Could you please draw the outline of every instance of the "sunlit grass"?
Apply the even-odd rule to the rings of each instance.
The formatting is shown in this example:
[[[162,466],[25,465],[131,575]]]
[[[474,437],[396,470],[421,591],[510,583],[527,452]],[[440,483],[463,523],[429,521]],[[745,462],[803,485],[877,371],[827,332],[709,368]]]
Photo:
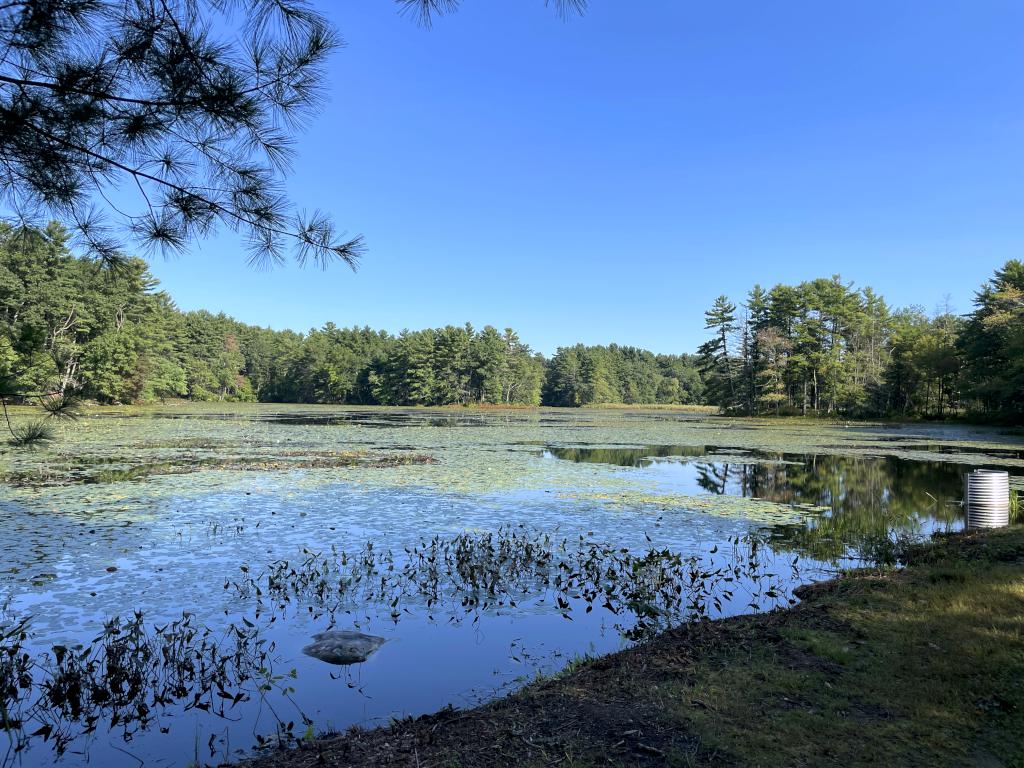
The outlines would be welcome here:
[[[693,684],[685,683],[685,698],[698,697],[710,703],[712,710],[677,708],[681,724],[696,731],[705,743],[734,756],[743,764],[798,764],[961,765],[994,759],[1010,766],[1024,754],[1024,593],[1024,528],[986,534],[995,546],[985,548],[995,557],[984,557],[980,548],[958,548],[955,540],[941,543],[928,562],[896,576],[851,578],[810,596],[809,604],[763,635],[751,634],[753,644],[719,646],[696,667]]]

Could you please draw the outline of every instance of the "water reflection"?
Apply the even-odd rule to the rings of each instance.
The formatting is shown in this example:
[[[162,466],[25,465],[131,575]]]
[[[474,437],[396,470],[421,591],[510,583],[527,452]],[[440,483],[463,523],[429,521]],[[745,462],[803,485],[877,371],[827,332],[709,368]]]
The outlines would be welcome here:
[[[8,477],[54,477],[54,483],[0,484],[0,626],[10,616],[32,616],[25,652],[93,644],[106,619],[135,609],[145,612],[148,632],[180,619],[185,608],[218,639],[230,624],[267,642],[283,686],[267,695],[282,718],[304,728],[303,712],[320,727],[341,728],[419,714],[513,688],[537,669],[554,672],[572,655],[616,650],[636,625],[676,621],[675,588],[663,598],[630,575],[648,573],[647,586],[691,582],[674,560],[715,551],[720,558],[731,538],[762,532],[773,542],[758,552],[787,568],[798,551],[802,578],[817,578],[894,531],[959,526],[959,471],[1003,458],[1020,473],[1019,444],[993,433],[919,426],[903,430],[755,424],[724,419],[576,411],[503,412],[227,405],[92,414],[52,449],[6,457]],[[256,690],[234,703],[240,689],[216,686],[233,719],[225,722],[194,705],[187,712],[165,707],[151,728],[132,731],[130,744],[108,727],[113,710],[103,704],[93,737],[71,744],[60,765],[180,765],[225,760],[279,728]],[[521,525],[568,542],[539,568],[496,546],[495,568],[466,568],[470,547],[506,524]],[[338,678],[301,650],[314,635],[334,627],[387,638],[380,652]],[[430,454],[437,462],[379,466],[324,467],[324,458],[349,452],[372,455],[380,451]],[[198,473],[109,475],[103,483],[67,482],[68,478],[168,463],[175,467],[209,460]],[[425,571],[405,572],[421,538],[454,543],[424,557]],[[54,764],[50,746],[37,743],[16,758],[26,768]],[[338,557],[360,553],[361,582]],[[979,456],[957,456],[942,450],[973,442]],[[164,667],[141,666],[145,677],[163,680]],[[373,558],[359,548],[372,540]],[[284,575],[274,565],[288,560]]]
[[[739,470],[736,484],[743,494],[785,503],[810,503],[830,509],[799,524],[781,524],[770,529],[774,547],[822,560],[837,560],[852,551],[863,558],[878,548],[879,542],[899,533],[955,528],[962,524],[962,467],[938,462],[914,461],[894,457],[874,458],[830,456],[784,457],[788,463],[747,465]]]
[[[834,561],[860,553],[894,531],[927,531],[961,525],[962,476],[966,469],[956,464],[893,457],[823,455],[756,451],[728,447],[651,445],[639,447],[587,448],[549,447],[547,454],[562,460],[629,467],[655,474],[663,484],[674,490],[761,499],[781,504],[825,508],[829,510],[800,522],[775,525],[768,529],[775,547],[821,560]]]
[[[30,640],[31,619],[0,615],[0,719],[11,748],[0,767],[39,759],[48,744],[56,757],[75,756],[95,733],[128,743],[157,726],[166,735],[171,718],[203,712],[225,723],[259,720],[264,706],[275,719],[273,737],[254,733],[258,744],[292,744],[314,723],[297,698],[298,671],[274,672],[283,661],[273,631],[296,620],[328,625],[300,650],[307,657],[343,667],[367,662],[390,638],[335,626],[386,617],[396,629],[409,618],[422,635],[424,623],[478,630],[491,619],[528,612],[559,616],[575,624],[578,617],[599,616],[627,640],[637,640],[683,622],[790,604],[789,591],[801,578],[796,566],[781,572],[759,536],[730,539],[728,548],[698,558],[651,547],[641,553],[583,537],[561,538],[523,526],[501,526],[493,533],[465,533],[452,537],[437,536],[397,552],[382,549],[371,540],[357,551],[304,552],[301,561],[278,561],[261,570],[242,564],[238,578],[225,580],[244,606],[255,604],[255,613],[230,622],[222,632],[200,625],[193,612],[152,627],[142,612],[107,620],[97,638],[33,653]],[[332,680],[344,680],[347,688],[360,688],[348,669],[329,673]],[[462,664],[448,654],[431,662],[446,667]],[[544,634],[552,638],[563,633],[550,626]],[[279,714],[289,704],[297,716]]]
[[[584,447],[551,447],[546,450],[548,454],[563,460],[578,462],[597,463],[628,467],[641,467],[650,466],[657,458],[678,457],[703,457],[716,450],[702,446],[670,445],[648,445],[641,447],[618,447],[606,448]]]
[[[955,455],[986,455],[1006,459],[1024,459],[1024,451],[1014,449],[996,448],[989,446],[983,447],[927,443],[929,444],[912,444],[903,446],[903,450]]]

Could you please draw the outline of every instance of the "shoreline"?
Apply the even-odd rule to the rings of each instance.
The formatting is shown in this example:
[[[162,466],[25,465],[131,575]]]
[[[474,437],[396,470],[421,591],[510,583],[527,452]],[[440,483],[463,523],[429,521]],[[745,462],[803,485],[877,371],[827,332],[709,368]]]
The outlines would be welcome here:
[[[1010,431],[1015,434],[1024,434],[1024,424],[1016,420],[978,417],[962,414],[943,418],[911,417],[894,415],[848,416],[824,413],[803,415],[766,413],[756,414],[723,413],[718,407],[698,404],[636,404],[614,403],[573,406],[475,403],[434,405],[407,404],[403,405],[221,400],[193,400],[173,398],[160,401],[129,403],[101,403],[89,400],[82,403],[82,416],[105,413],[158,411],[185,408],[213,410],[221,408],[296,408],[431,412],[507,412],[530,413],[552,411],[560,413],[625,412],[675,413],[734,421],[748,421],[769,424],[799,424],[862,427],[879,426],[953,426],[986,427]],[[8,402],[7,409],[12,417],[38,418],[44,415],[38,405]]]
[[[491,702],[466,710],[449,709],[370,730],[354,728],[340,735],[321,736],[295,748],[269,752],[237,764],[246,768],[312,768],[316,766],[477,766],[798,765],[1024,765],[1024,587],[1024,525],[1005,529],[943,536],[908,550],[904,570],[860,570],[798,589],[799,605],[769,613],[682,625],[640,645],[613,654],[572,663],[566,670]]]

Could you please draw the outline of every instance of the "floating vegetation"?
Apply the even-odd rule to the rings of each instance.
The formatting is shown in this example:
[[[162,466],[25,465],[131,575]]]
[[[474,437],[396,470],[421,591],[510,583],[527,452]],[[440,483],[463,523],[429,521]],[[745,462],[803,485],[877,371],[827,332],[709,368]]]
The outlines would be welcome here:
[[[241,597],[255,599],[260,610],[284,610],[292,601],[333,615],[370,605],[387,606],[395,623],[405,614],[424,609],[432,619],[439,616],[456,623],[470,616],[475,624],[485,611],[520,610],[544,605],[570,620],[574,611],[592,612],[597,605],[616,617],[615,627],[629,640],[636,640],[680,622],[718,614],[739,595],[743,609],[756,611],[784,604],[789,600],[785,583],[798,580],[797,557],[788,562],[785,576],[772,570],[775,561],[758,536],[730,538],[730,551],[720,553],[717,546],[706,556],[685,556],[663,548],[637,552],[582,536],[568,539],[519,525],[507,525],[494,532],[466,532],[453,537],[435,536],[403,549],[398,555],[369,541],[361,550],[350,553],[333,549],[327,554],[305,551],[301,562],[276,561],[258,575],[247,565],[241,566],[241,578],[223,584]]]
[[[760,499],[735,496],[667,494],[657,494],[634,491],[605,493],[598,492],[592,493],[580,492],[560,494],[560,498],[601,503],[622,509],[654,508],[661,511],[676,510],[697,511],[708,514],[730,517],[739,517],[761,523],[784,523],[802,520],[806,515],[828,511],[827,507],[805,504],[787,504]]]
[[[583,446],[565,447],[549,446],[545,452],[559,459],[582,463],[600,463],[628,467],[640,467],[649,465],[655,459],[671,457],[676,458],[687,458],[704,457],[716,452],[716,449],[704,446],[668,445],[647,445],[636,447],[621,446],[607,447]]]
[[[1024,451],[1017,448],[1007,448],[959,444],[934,444],[914,445],[901,445],[902,450],[907,451],[957,455],[961,454],[978,456],[985,458],[1024,460]]]
[[[638,640],[676,623],[721,614],[732,601],[741,601],[743,610],[761,610],[791,603],[785,583],[795,583],[797,561],[788,562],[787,580],[772,570],[773,560],[759,538],[734,538],[728,551],[686,557],[663,548],[637,552],[582,537],[570,539],[515,525],[490,533],[468,532],[452,537],[432,537],[396,553],[367,544],[356,553],[306,554],[301,563],[276,562],[256,576],[244,565],[241,579],[224,583],[241,597],[255,601],[258,609],[253,621],[244,618],[219,633],[199,623],[191,612],[159,626],[147,626],[142,611],[108,620],[90,642],[54,646],[43,654],[28,650],[30,620],[8,619],[0,628],[0,721],[12,747],[4,766],[38,740],[48,743],[58,757],[91,733],[104,732],[126,742],[153,726],[164,732],[170,727],[167,712],[201,711],[218,718],[233,719],[238,704],[261,699],[273,690],[293,702],[297,673],[276,674],[273,668],[282,661],[275,644],[261,636],[261,615],[272,608],[271,622],[292,603],[331,614],[373,604],[386,606],[394,622],[418,608],[445,622],[478,621],[485,612],[542,607],[571,621],[576,611],[607,610],[626,639]],[[363,662],[385,642],[384,638],[351,631],[318,632],[303,652],[334,665]],[[297,739],[295,722],[275,715],[279,726],[272,738],[258,737],[260,743]],[[298,721],[307,730],[313,722],[296,707]]]
[[[194,457],[182,457],[171,460],[131,465],[127,459],[110,458],[75,460],[64,466],[57,465],[31,470],[13,471],[0,475],[0,481],[16,486],[34,487],[43,486],[59,486],[75,483],[98,484],[134,481],[157,475],[172,475],[214,470],[229,471],[284,471],[357,467],[380,468],[436,463],[436,459],[424,453],[374,453],[360,452],[314,453],[285,453],[276,456]],[[113,467],[109,465],[126,465]]]
[[[679,445],[647,445],[639,447],[604,447],[586,446],[564,447],[548,446],[540,455],[580,463],[592,463],[635,468],[641,468],[672,463],[721,464],[750,465],[761,463],[776,465],[791,463],[802,463],[799,459],[776,452],[753,450],[737,447],[730,447]],[[696,461],[704,458],[705,462]]]
[[[223,450],[228,448],[237,449],[238,445],[237,441],[227,440],[218,440],[202,437],[187,437],[183,438],[169,438],[164,440],[140,441],[136,447],[141,450],[166,449],[189,450]]]
[[[1024,491],[1021,433],[949,424],[879,425],[719,418],[684,413],[587,410],[477,411],[210,403],[132,408],[85,408],[77,422],[49,419],[60,439],[29,452],[0,441],[0,596],[10,595],[13,615],[33,615],[27,645],[36,699],[45,680],[43,650],[55,666],[52,646],[92,648],[98,619],[136,608],[159,624],[187,605],[193,626],[222,628],[242,612],[277,646],[281,668],[297,668],[296,705],[334,727],[436,708],[438,701],[410,700],[430,689],[457,705],[466,690],[484,697],[520,678],[524,664],[553,672],[560,659],[621,648],[623,633],[641,637],[672,621],[784,602],[795,577],[789,565],[797,555],[805,580],[869,557],[892,558],[907,537],[960,526],[963,472],[974,465],[1010,469],[1012,489]],[[258,693],[259,674],[242,687],[251,698],[228,708],[229,721],[193,709],[197,743],[217,733],[222,749],[214,763],[259,743],[253,733],[275,730]],[[300,653],[315,633],[350,629],[388,638],[388,644],[359,668],[329,667]],[[161,735],[188,698],[160,707],[168,716],[134,732],[130,750],[150,764],[172,751],[194,753],[188,734]],[[121,761],[107,718],[103,715],[88,743],[94,765]],[[22,768],[45,768],[55,760],[43,744],[17,754]],[[748,536],[756,538],[761,578],[747,569]],[[11,422],[19,428],[42,413],[16,407]],[[43,726],[24,717],[28,701],[18,698],[29,735]],[[468,652],[430,656],[434,648],[465,647]],[[736,547],[740,573],[727,571]],[[78,745],[69,745],[67,762],[76,763]]]

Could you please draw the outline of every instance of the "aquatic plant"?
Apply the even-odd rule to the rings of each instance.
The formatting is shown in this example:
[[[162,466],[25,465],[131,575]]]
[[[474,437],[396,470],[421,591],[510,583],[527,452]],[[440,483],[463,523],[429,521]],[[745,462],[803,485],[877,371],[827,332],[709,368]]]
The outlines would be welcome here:
[[[123,614],[125,605],[163,616],[169,605],[190,605],[195,625],[225,629],[224,609],[241,628],[236,597],[248,595],[247,615],[267,636],[274,618],[336,617],[339,629],[396,619],[395,636],[429,616],[440,636],[450,623],[489,630],[508,616],[545,614],[514,654],[544,668],[560,650],[570,654],[595,641],[602,651],[618,643],[612,628],[643,638],[658,627],[700,616],[701,586],[690,588],[690,552],[704,552],[694,574],[724,570],[739,537],[756,527],[761,573],[776,573],[777,598],[767,596],[771,580],[711,574],[705,616],[786,603],[791,558],[798,553],[804,578],[824,572],[890,530],[956,528],[961,511],[946,501],[961,494],[960,472],[968,465],[1023,467],[1018,436],[948,425],[882,427],[702,419],[687,414],[586,411],[453,412],[210,404],[169,405],[140,408],[88,408],[76,424],[58,427],[59,441],[31,452],[0,448],[3,570],[0,589],[34,612],[28,645],[34,696],[45,676],[36,654],[48,641],[91,646],[96,633],[82,616]],[[260,675],[242,686],[252,699],[227,712],[239,722],[217,724],[232,747],[251,747],[256,730],[274,731],[274,724],[255,720]],[[379,682],[393,672],[388,658],[351,687],[365,687],[379,709],[402,705]],[[333,724],[344,728],[365,709],[351,701],[325,701],[314,684],[296,694],[316,707],[335,706]],[[157,729],[176,721],[151,717],[146,734],[137,731],[131,748],[148,761],[167,748]],[[503,642],[484,650],[495,662],[474,684],[492,694],[493,669],[505,681],[513,676]],[[47,747],[20,756],[25,765],[48,765]],[[512,538],[499,536],[496,527],[509,521],[529,523]],[[309,577],[297,593],[292,570]],[[94,736],[104,736],[109,721],[100,718]],[[288,715],[273,739],[286,739]],[[189,701],[159,707],[173,714]],[[645,457],[664,456],[652,470]],[[406,650],[422,638],[403,637]],[[750,545],[740,541],[741,565]],[[27,734],[41,727],[29,719]],[[1024,490],[1020,473],[1012,487]]]
[[[775,502],[771,500],[730,495],[655,493],[641,491],[626,490],[615,492],[579,492],[559,493],[558,498],[577,501],[593,502],[623,510],[643,510],[649,508],[660,510],[681,510],[696,511],[715,516],[740,518],[756,522],[775,524],[801,521],[808,515],[828,511],[826,507],[817,505]]]
[[[78,483],[103,484],[141,480],[153,476],[188,474],[201,471],[288,471],[305,469],[362,468],[387,468],[411,465],[437,463],[429,454],[407,452],[395,453],[346,451],[342,452],[285,452],[277,455],[257,456],[202,456],[186,455],[176,456],[164,461],[154,461],[139,463],[138,458],[118,457],[70,457],[63,463],[53,463],[30,469],[0,473],[0,480],[15,487],[56,487]],[[31,439],[33,443],[52,439],[52,431],[44,421],[32,426],[47,430],[48,437]]]
[[[283,610],[293,602],[331,614],[367,605],[386,606],[395,622],[414,608],[425,610],[432,619],[441,614],[451,623],[470,617],[476,623],[483,612],[545,605],[571,620],[574,610],[589,613],[598,605],[615,617],[614,626],[628,639],[637,640],[684,620],[699,620],[723,612],[725,605],[741,597],[743,608],[755,611],[789,602],[782,575],[772,570],[774,563],[761,538],[754,536],[730,538],[731,551],[719,553],[717,545],[707,556],[684,556],[666,549],[631,550],[581,536],[569,539],[520,525],[506,525],[493,532],[467,532],[451,537],[433,536],[397,553],[376,547],[372,540],[354,553],[333,549],[327,554],[305,550],[301,562],[276,561],[256,575],[248,565],[241,566],[241,578],[223,584],[241,597],[255,599],[260,610]],[[786,562],[790,580],[798,578],[798,558]]]
[[[275,646],[261,637],[257,626],[246,619],[219,632],[197,623],[193,614],[183,613],[180,619],[149,628],[141,611],[126,619],[117,616],[106,621],[93,641],[72,646],[54,645],[48,653],[35,654],[28,649],[30,618],[22,618],[0,628],[0,719],[10,747],[0,766],[7,766],[37,738],[50,743],[55,754],[62,755],[80,738],[100,730],[119,733],[123,741],[130,741],[133,735],[160,722],[160,715],[169,707],[207,712],[228,719],[237,705],[275,690],[290,698],[292,673],[274,674]],[[295,722],[279,719],[278,740],[294,739]],[[311,721],[300,713],[304,726]]]
[[[108,620],[91,642],[53,646],[45,654],[30,651],[30,620],[10,617],[0,627],[0,721],[11,745],[4,766],[37,740],[49,743],[57,756],[66,753],[79,739],[102,729],[128,741],[137,733],[157,725],[164,730],[161,714],[171,709],[203,711],[227,719],[237,705],[276,691],[291,701],[293,671],[275,675],[276,647],[260,636],[260,615],[285,608],[293,602],[331,614],[350,607],[384,606],[396,622],[415,606],[449,622],[478,621],[484,612],[543,606],[571,620],[575,611],[607,610],[626,639],[639,640],[680,621],[703,619],[723,611],[725,604],[738,598],[746,601],[744,608],[754,611],[790,602],[782,578],[771,570],[767,552],[758,538],[733,538],[731,551],[687,558],[663,548],[636,552],[585,537],[569,538],[521,526],[505,526],[493,532],[467,532],[451,537],[434,536],[395,553],[369,542],[357,552],[306,553],[301,562],[276,561],[256,576],[244,565],[241,578],[223,585],[257,604],[255,621],[244,618],[219,632],[199,623],[191,612],[160,626],[148,626],[142,611]],[[298,738],[295,721],[276,716],[278,728],[270,740],[284,742]],[[299,724],[308,729],[312,722],[299,710]]]

